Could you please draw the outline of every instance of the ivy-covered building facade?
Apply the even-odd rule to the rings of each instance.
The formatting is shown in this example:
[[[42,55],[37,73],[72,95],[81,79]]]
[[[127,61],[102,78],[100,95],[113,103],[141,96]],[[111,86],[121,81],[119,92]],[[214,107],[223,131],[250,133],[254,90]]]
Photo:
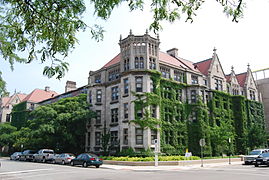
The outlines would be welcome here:
[[[92,119],[87,126],[86,143],[85,150],[97,153],[108,150],[112,152],[130,148],[139,151],[143,149],[154,149],[154,142],[156,138],[161,152],[183,154],[187,149],[196,155],[200,154],[199,140],[204,138],[206,142],[205,155],[218,155],[230,153],[238,154],[244,153],[253,148],[265,146],[266,142],[264,123],[263,107],[259,101],[259,95],[250,68],[247,68],[247,72],[240,74],[235,74],[233,67],[230,75],[225,75],[215,49],[211,58],[200,62],[194,63],[178,56],[178,50],[174,48],[164,52],[159,50],[160,39],[152,37],[147,33],[140,36],[133,35],[131,31],[127,37],[119,40],[120,53],[100,69],[96,71],[90,71],[88,81],[88,102],[91,104],[90,108],[96,112],[96,118]]]

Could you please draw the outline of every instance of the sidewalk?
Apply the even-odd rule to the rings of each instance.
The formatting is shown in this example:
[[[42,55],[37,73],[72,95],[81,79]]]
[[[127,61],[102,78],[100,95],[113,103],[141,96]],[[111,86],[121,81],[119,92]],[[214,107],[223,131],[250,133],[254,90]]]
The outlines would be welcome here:
[[[119,165],[104,164],[103,163],[102,168],[118,170],[123,170],[142,171],[173,171],[180,170],[199,169],[225,166],[231,166],[236,165],[243,164],[243,161],[232,159],[231,164],[229,164],[228,159],[222,159],[222,161],[216,163],[216,162],[208,160],[204,160],[203,163],[203,167],[201,167],[201,160],[200,163],[193,163],[189,161],[184,162],[179,165],[163,166],[156,166],[158,167],[152,166],[137,166]]]

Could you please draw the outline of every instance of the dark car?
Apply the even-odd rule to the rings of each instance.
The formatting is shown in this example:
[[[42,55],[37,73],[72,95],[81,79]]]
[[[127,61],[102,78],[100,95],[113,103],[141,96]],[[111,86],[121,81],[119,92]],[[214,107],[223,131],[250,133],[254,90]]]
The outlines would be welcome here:
[[[254,162],[256,168],[257,167],[260,165],[265,165],[269,166],[269,152],[265,153],[264,153],[260,155],[256,158]]]
[[[19,154],[19,160],[22,161],[32,161],[33,159],[33,154],[34,154],[37,152],[33,150],[24,150],[20,156]]]
[[[70,163],[72,166],[77,165],[82,165],[83,167],[94,166],[97,168],[98,168],[103,164],[103,160],[96,155],[91,153],[85,153],[78,155],[76,158],[72,159]]]

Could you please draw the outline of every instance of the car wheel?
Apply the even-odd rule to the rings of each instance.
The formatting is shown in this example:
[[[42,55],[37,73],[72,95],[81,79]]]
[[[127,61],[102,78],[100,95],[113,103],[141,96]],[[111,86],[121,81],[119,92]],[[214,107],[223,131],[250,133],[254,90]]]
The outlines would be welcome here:
[[[259,167],[259,165],[257,164],[255,164],[255,167]]]
[[[100,166],[101,165],[96,165],[96,168],[99,168]]]
[[[74,162],[72,160],[70,163],[71,166],[74,166]]]
[[[55,160],[53,158],[52,163],[55,164],[56,164]]]
[[[86,162],[84,162],[83,165],[83,167],[87,168],[86,167],[88,166]]]
[[[65,161],[63,159],[62,164],[63,165],[65,165]]]

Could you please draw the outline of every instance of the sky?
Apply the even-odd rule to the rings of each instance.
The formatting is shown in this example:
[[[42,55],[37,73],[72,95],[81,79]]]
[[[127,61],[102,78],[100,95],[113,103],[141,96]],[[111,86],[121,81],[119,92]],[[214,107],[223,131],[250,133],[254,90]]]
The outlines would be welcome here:
[[[178,48],[179,57],[195,62],[201,61],[212,57],[214,46],[217,50],[217,53],[223,68],[225,75],[231,73],[231,66],[234,66],[235,73],[241,73],[247,71],[247,65],[249,62],[251,70],[257,70],[269,67],[268,49],[269,45],[269,0],[247,0],[247,6],[244,12],[244,16],[238,23],[232,22],[232,18],[229,18],[222,12],[223,8],[214,0],[208,1],[204,3],[194,19],[194,23],[186,22],[184,17],[172,23],[166,22],[162,23],[163,29],[159,34],[161,43],[160,50],[164,52],[172,48]],[[58,93],[64,93],[65,84],[67,80],[75,81],[78,87],[85,86],[88,82],[88,77],[89,71],[94,71],[99,69],[120,52],[119,39],[121,34],[123,38],[127,37],[131,28],[134,35],[144,35],[152,21],[152,17],[149,10],[146,7],[143,12],[139,11],[130,12],[126,4],[123,4],[113,11],[111,17],[106,21],[96,18],[93,14],[93,9],[91,5],[88,5],[87,12],[84,16],[84,21],[88,24],[92,24],[97,23],[103,26],[105,30],[103,42],[95,42],[91,37],[89,31],[83,32],[79,32],[77,36],[79,43],[66,59],[70,66],[66,76],[60,80],[53,78],[49,79],[41,74],[45,65],[37,61],[29,64],[15,64],[12,72],[7,61],[0,60],[0,70],[3,78],[7,84],[7,89],[12,95],[14,92],[29,93],[36,88],[43,89],[47,86]],[[152,32],[148,32],[152,37],[157,36]]]

